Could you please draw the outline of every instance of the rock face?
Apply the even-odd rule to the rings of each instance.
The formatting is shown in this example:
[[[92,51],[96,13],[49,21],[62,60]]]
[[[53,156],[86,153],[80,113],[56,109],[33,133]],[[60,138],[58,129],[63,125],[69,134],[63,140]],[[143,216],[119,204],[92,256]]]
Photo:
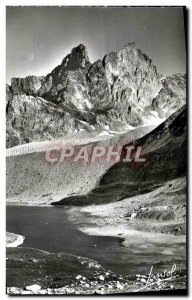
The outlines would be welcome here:
[[[7,114],[7,147],[9,148],[16,145],[37,141],[45,140],[62,137],[62,136],[67,134],[72,133],[81,128],[83,128],[83,124],[79,120],[74,118],[64,110],[58,106],[40,97],[29,96],[23,95],[14,95],[8,103]]]
[[[25,78],[12,78],[11,85],[6,87],[7,97],[7,147],[11,147],[17,145],[35,141],[49,140],[54,138],[61,137],[81,129],[98,131],[99,132],[103,130],[112,131],[125,131],[131,128],[130,126],[135,127],[150,123],[155,117],[158,123],[159,123],[185,103],[185,77],[179,74],[163,79],[159,74],[149,58],[138,49],[136,48],[134,43],[129,43],[122,48],[119,52],[113,52],[92,64],[90,62],[86,47],[81,44],[73,49],[71,53],[64,58],[61,64],[45,77],[29,76]]]
[[[44,77],[32,76],[28,76],[25,78],[12,78],[11,83],[11,90],[13,95],[33,95],[35,96],[40,88],[41,88],[41,86],[44,81]]]
[[[162,80],[162,87],[159,93],[155,99],[153,100],[152,105],[156,111],[158,111],[159,115],[163,116],[167,119],[169,116],[186,103],[186,75],[182,75],[178,73],[172,76],[167,77]]]

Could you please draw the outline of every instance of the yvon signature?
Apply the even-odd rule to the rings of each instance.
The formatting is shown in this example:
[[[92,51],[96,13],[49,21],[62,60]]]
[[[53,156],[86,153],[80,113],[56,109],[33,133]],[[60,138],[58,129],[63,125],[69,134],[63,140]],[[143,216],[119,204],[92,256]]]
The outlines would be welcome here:
[[[151,268],[147,279],[145,280],[146,279],[142,280],[141,278],[141,282],[145,283],[146,284],[135,291],[137,292],[146,289],[146,288],[157,284],[165,281],[169,281],[176,277],[176,275],[174,274],[176,270],[176,264],[174,264],[170,270],[165,270],[161,273],[153,274],[153,265]]]

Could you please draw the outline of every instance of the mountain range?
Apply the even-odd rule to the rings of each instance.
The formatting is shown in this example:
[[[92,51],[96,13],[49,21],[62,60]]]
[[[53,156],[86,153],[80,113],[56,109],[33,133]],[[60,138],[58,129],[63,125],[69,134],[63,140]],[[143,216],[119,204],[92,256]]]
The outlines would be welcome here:
[[[6,93],[7,97],[6,112],[7,127],[6,143],[8,148],[23,144],[40,141],[53,140],[83,131],[91,133],[114,133],[125,132],[146,125],[151,125],[156,126],[163,122],[172,114],[186,103],[186,75],[178,74],[166,77],[158,73],[157,68],[153,65],[152,61],[148,56],[137,49],[134,43],[128,43],[119,51],[110,53],[101,60],[91,63],[88,54],[87,48],[81,44],[72,49],[71,53],[66,56],[58,66],[45,76],[28,76],[24,78],[12,78],[11,85],[6,84]]]

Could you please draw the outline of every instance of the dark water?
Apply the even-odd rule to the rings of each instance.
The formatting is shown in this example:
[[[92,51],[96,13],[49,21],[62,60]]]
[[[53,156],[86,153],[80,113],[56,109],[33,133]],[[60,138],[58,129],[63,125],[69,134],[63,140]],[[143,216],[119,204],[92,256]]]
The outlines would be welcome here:
[[[106,268],[116,272],[121,273],[126,275],[131,274],[148,274],[152,265],[153,265],[156,272],[162,271],[166,268],[170,268],[175,262],[179,268],[184,268],[185,258],[185,246],[183,243],[177,244],[148,242],[146,239],[145,244],[141,243],[131,244],[127,247],[123,247],[121,238],[87,235],[78,230],[77,226],[70,221],[67,212],[69,207],[40,207],[18,206],[7,206],[7,231],[19,234],[25,236],[25,240],[22,247],[31,247],[51,252],[67,252],[73,254],[90,258],[96,260]],[[168,254],[163,254],[166,250]]]

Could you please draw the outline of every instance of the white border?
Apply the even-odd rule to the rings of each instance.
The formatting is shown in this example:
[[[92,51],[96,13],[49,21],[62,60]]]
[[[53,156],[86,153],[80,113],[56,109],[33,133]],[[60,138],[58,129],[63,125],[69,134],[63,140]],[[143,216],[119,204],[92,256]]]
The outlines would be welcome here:
[[[0,113],[0,138],[1,136],[0,159],[1,174],[0,181],[1,194],[0,205],[0,216],[1,226],[0,243],[1,247],[0,258],[0,293],[1,299],[5,299],[7,297],[5,294],[5,226],[5,112],[5,93],[6,71],[5,67],[6,61],[5,38],[5,6],[41,6],[61,6],[65,5],[74,6],[119,6],[185,6],[189,9],[188,16],[190,18],[190,11],[192,4],[191,0],[183,1],[166,0],[166,1],[143,1],[133,0],[129,1],[125,0],[89,0],[85,1],[71,0],[21,0],[18,1],[14,0],[8,0],[6,1],[2,0],[0,3],[0,36],[1,40],[0,49],[0,56],[1,60],[0,69]],[[189,47],[188,52],[190,53],[189,49],[190,49],[191,25],[189,21],[189,29],[188,27],[189,35]],[[188,130],[190,134],[192,131],[190,121]],[[191,80],[189,86],[189,97],[191,94]],[[189,107],[189,116],[191,120],[191,104]],[[189,72],[191,69],[191,62],[189,59]],[[191,163],[190,161],[189,172],[191,175]],[[134,299],[139,299],[142,297],[134,296]],[[160,298],[167,299],[170,297],[157,297]],[[192,183],[189,179],[189,188]],[[191,224],[189,225],[189,232],[191,228]],[[177,299],[183,298],[185,297],[177,297]],[[85,297],[81,296],[83,297],[78,297],[78,299]],[[77,299],[76,297],[69,297],[72,298]],[[22,296],[23,300],[26,297]],[[105,297],[100,296],[101,299]],[[115,298],[121,298],[117,296],[116,296]],[[191,145],[191,139],[190,141],[190,147]],[[190,204],[189,198],[188,203]],[[190,104],[189,98],[188,100]],[[189,255],[190,257],[190,250]]]
[[[41,6],[39,5],[47,6],[51,5],[52,6],[61,6],[65,5],[72,6],[121,6],[182,6],[187,5],[189,8],[190,2],[191,1],[173,1],[175,0],[159,1],[156,0],[152,1],[132,0],[126,1],[128,0],[53,0],[32,0],[34,1],[28,0],[21,0],[17,1],[11,0],[6,0],[8,1],[3,1],[5,6],[6,5],[11,5],[16,6],[20,5],[31,6],[36,6],[34,5]]]

